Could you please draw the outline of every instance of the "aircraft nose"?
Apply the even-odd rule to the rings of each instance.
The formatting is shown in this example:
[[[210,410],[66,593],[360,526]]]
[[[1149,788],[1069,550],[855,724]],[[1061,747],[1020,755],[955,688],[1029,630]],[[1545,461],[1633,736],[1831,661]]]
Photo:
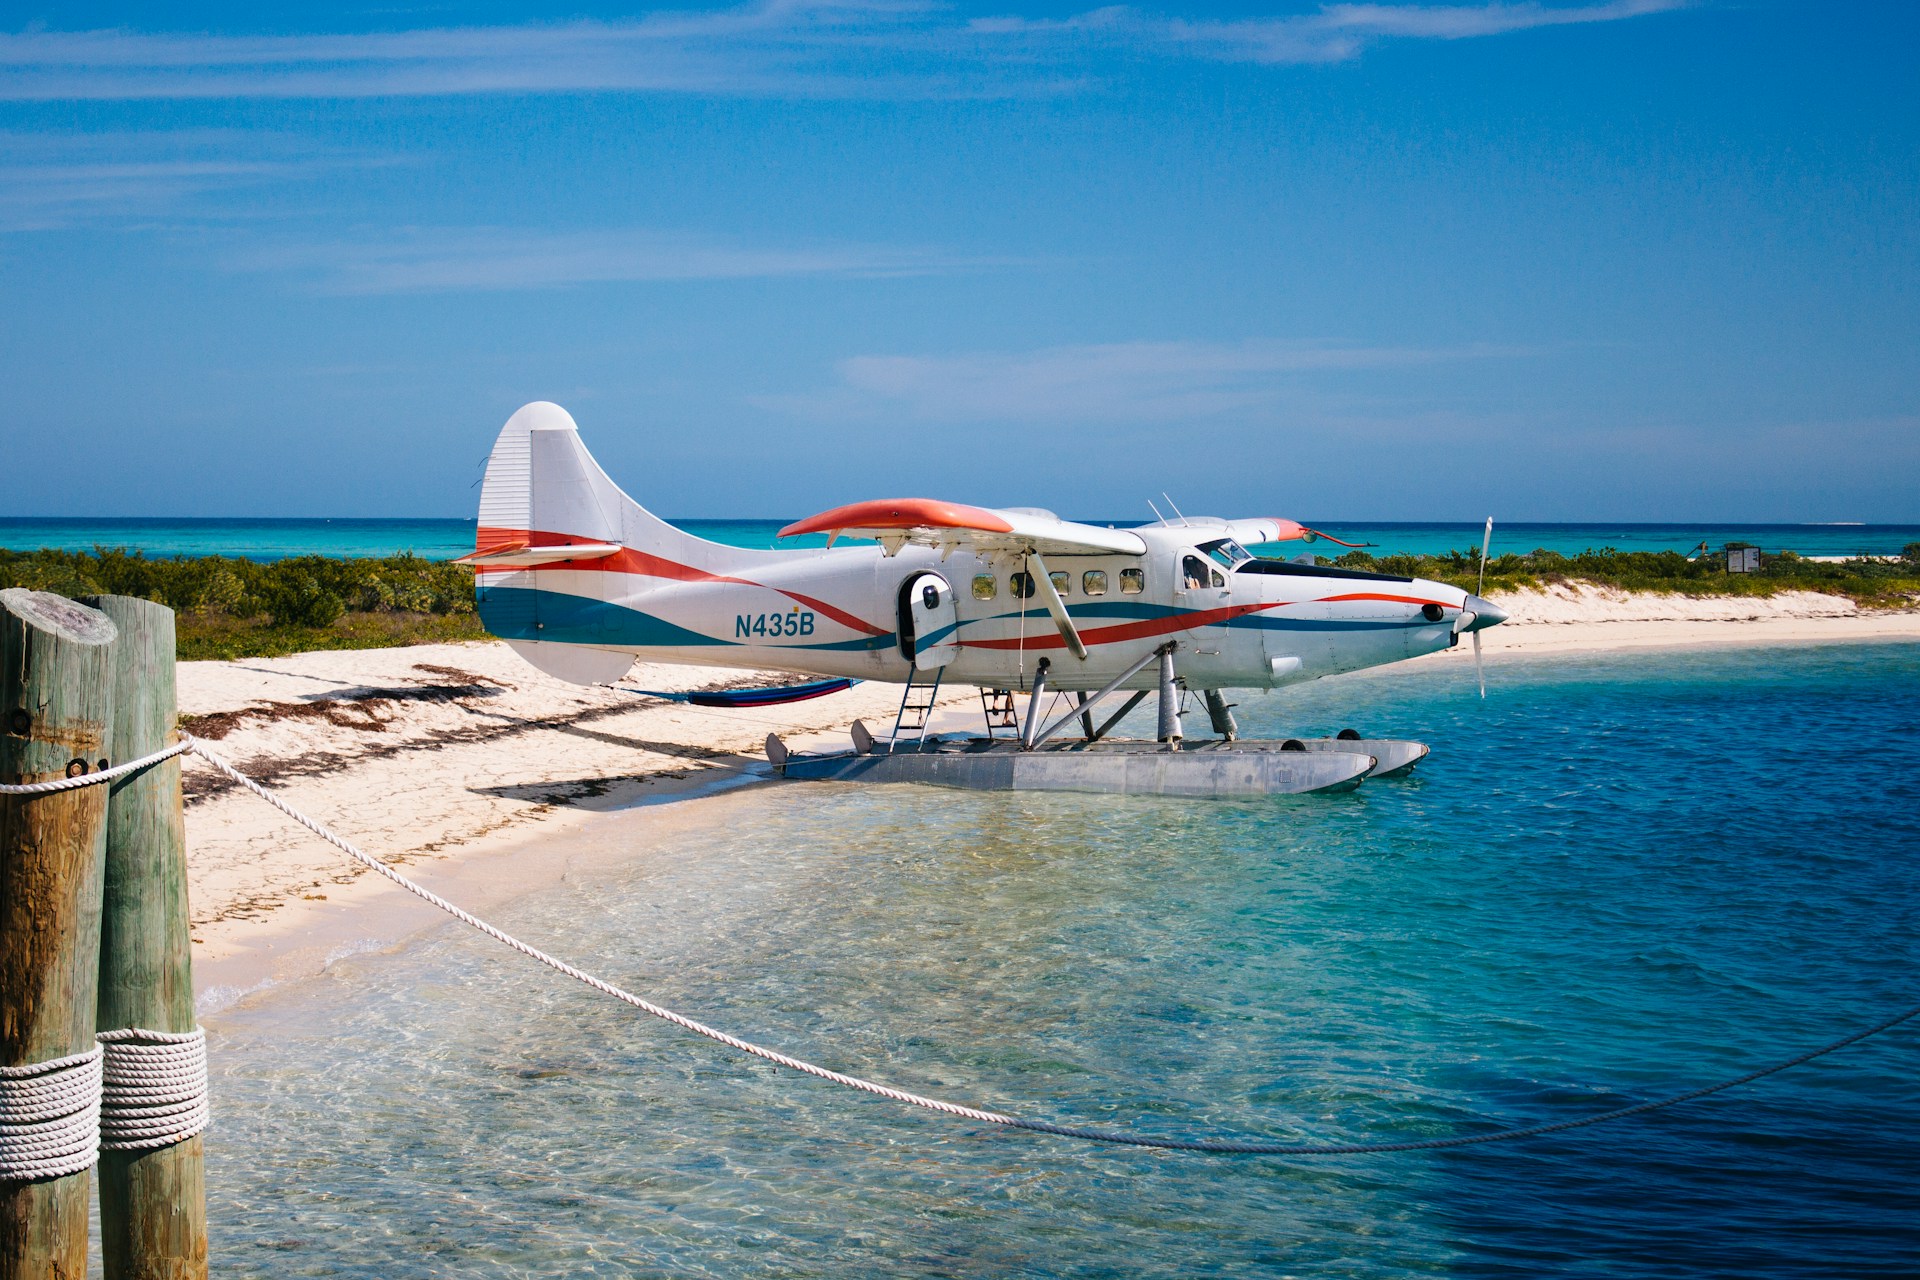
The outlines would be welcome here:
[[[1463,610],[1475,615],[1473,621],[1467,626],[1462,628],[1462,632],[1473,632],[1497,625],[1508,620],[1510,615],[1498,606],[1480,596],[1467,594],[1462,606]]]

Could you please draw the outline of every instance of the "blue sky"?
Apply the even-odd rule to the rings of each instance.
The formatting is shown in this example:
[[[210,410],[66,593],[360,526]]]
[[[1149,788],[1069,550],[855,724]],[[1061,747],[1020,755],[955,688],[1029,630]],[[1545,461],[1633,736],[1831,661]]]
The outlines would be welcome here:
[[[798,515],[856,498],[913,494],[1129,518],[1165,489],[1187,510],[1324,519],[1920,520],[1920,15],[1913,6],[1749,0],[1093,7],[872,1],[558,10],[503,4],[392,6],[15,6],[0,45],[0,463],[14,515],[467,515],[490,439],[515,406],[540,397],[567,405],[607,470],[645,504],[672,516]]]

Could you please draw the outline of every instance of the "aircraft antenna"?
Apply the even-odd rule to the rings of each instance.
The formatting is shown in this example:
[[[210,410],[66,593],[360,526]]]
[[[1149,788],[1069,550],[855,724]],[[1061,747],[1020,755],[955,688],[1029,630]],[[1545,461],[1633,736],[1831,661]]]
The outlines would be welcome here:
[[[1162,526],[1166,526],[1167,522],[1165,518],[1149,498],[1147,503],[1154,513],[1159,522]]]
[[[1183,514],[1168,494],[1163,491],[1163,497],[1174,511],[1183,526],[1188,523]]]

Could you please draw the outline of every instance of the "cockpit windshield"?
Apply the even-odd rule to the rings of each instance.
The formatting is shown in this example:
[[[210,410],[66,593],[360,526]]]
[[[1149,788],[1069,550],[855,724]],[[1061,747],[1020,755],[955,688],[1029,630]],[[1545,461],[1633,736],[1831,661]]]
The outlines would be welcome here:
[[[1229,538],[1200,544],[1197,549],[1209,556],[1220,565],[1230,570],[1238,565],[1255,558],[1233,539]]]

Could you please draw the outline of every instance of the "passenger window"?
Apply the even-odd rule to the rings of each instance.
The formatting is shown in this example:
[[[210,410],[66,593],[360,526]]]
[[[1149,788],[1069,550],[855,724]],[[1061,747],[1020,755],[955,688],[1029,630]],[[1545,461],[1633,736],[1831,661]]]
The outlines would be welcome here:
[[[972,584],[972,594],[975,599],[982,600],[993,600],[997,593],[996,577],[992,574],[980,574],[973,577]]]
[[[1139,594],[1143,592],[1145,587],[1145,574],[1143,569],[1137,568],[1127,568],[1120,571],[1120,589],[1123,594]]]
[[[1103,571],[1095,570],[1088,570],[1083,573],[1082,584],[1083,593],[1088,596],[1101,596],[1106,594],[1108,590],[1107,574]]]
[[[1050,571],[1049,577],[1056,592],[1064,597],[1070,590],[1071,581],[1069,572],[1061,571]]]
[[[1215,588],[1224,588],[1227,584],[1225,577],[1216,569],[1211,572],[1211,585]]]
[[[1209,569],[1207,564],[1199,555],[1189,554],[1182,559],[1181,577],[1183,588],[1189,590],[1200,589],[1208,586],[1209,576]]]
[[[1024,571],[1019,571],[1010,575],[1009,583],[1011,592],[1014,597],[1020,599],[1029,599],[1035,594],[1035,584],[1030,574]]]

